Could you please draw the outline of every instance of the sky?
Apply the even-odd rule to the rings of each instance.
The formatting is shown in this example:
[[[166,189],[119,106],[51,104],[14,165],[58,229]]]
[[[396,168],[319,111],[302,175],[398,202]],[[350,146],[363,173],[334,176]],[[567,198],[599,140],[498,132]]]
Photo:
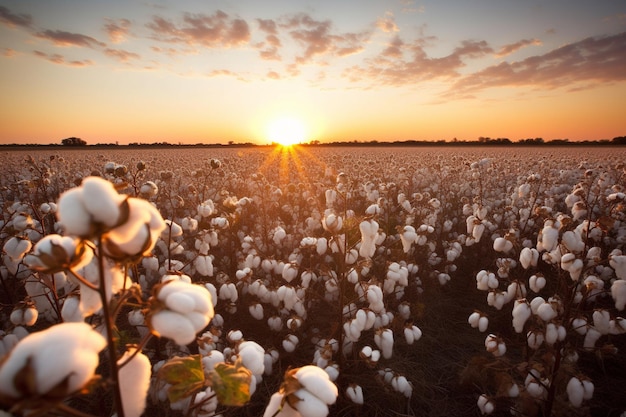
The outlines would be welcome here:
[[[626,135],[626,2],[619,0],[362,0],[356,1],[252,0],[108,1],[82,0],[0,0],[0,143],[59,143],[65,137],[80,137],[88,143],[268,143],[276,141],[329,141],[476,140],[480,137],[519,139],[532,138],[582,140],[610,139]]]

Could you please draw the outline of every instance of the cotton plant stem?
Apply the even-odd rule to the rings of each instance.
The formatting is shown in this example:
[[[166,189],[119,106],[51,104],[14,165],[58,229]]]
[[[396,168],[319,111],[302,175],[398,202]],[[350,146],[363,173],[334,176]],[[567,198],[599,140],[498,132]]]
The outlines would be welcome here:
[[[120,388],[119,369],[117,363],[117,353],[116,344],[113,335],[114,326],[113,319],[110,313],[109,304],[107,298],[107,285],[105,285],[104,259],[101,250],[98,254],[98,268],[100,280],[99,291],[102,303],[102,309],[105,322],[108,354],[109,358],[109,364],[111,376],[113,383],[113,388],[115,403],[115,407],[118,417],[125,417],[124,412]],[[102,248],[102,236],[98,234],[97,241],[98,250]]]

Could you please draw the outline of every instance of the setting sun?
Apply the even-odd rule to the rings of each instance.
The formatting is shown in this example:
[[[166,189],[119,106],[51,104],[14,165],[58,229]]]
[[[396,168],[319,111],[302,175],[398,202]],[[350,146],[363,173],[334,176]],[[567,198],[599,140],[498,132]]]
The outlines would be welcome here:
[[[277,143],[283,146],[289,146],[303,142],[306,140],[307,132],[306,126],[301,120],[290,117],[284,117],[271,121],[267,126],[267,136],[270,141]]]

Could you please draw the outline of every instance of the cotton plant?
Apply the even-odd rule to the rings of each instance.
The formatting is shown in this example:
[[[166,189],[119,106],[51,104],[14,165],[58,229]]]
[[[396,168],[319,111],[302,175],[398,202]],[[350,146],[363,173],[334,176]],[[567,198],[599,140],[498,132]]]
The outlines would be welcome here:
[[[574,185],[572,193],[562,195],[570,212],[563,213],[541,204],[546,202],[537,193],[541,176],[533,174],[512,198],[518,208],[528,207],[519,200],[527,199],[537,216],[532,220],[523,209],[518,212],[523,218],[516,221],[500,219],[511,227],[506,234],[493,234],[493,251],[508,258],[495,258],[496,272],[483,270],[476,274],[476,288],[487,293],[487,305],[493,309],[491,313],[474,311],[467,320],[471,326],[486,332],[489,325],[488,317],[500,311],[510,314],[513,332],[519,336],[505,337],[496,333],[489,334],[485,340],[485,349],[498,361],[503,362],[512,348],[528,349],[530,354],[524,381],[516,384],[525,386],[525,390],[513,397],[500,387],[497,397],[485,392],[477,404],[483,414],[491,414],[495,406],[494,398],[502,397],[524,409],[524,401],[529,399],[543,409],[544,413],[549,415],[555,407],[564,407],[563,403],[554,400],[564,391],[559,387],[565,375],[578,368],[577,360],[581,355],[606,349],[607,338],[618,337],[626,332],[621,327],[623,306],[620,249],[600,249],[604,246],[618,245],[623,233],[622,226],[613,208],[619,199],[606,176],[585,172],[582,181]],[[565,398],[570,407],[578,408],[592,400],[594,383],[582,373],[566,380]]]
[[[97,177],[86,177],[79,186],[66,191],[59,197],[57,217],[64,235],[50,234],[41,238],[32,246],[13,238],[4,245],[7,255],[28,265],[33,275],[24,285],[32,300],[45,300],[56,309],[49,319],[61,319],[65,322],[17,339],[17,343],[8,343],[12,338],[7,337],[5,356],[0,367],[0,377],[6,390],[0,393],[0,401],[7,403],[16,410],[73,412],[63,399],[82,390],[87,393],[100,382],[95,375],[99,352],[106,349],[110,371],[109,376],[101,382],[110,388],[114,409],[118,416],[140,416],[146,407],[151,371],[150,361],[141,350],[152,336],[165,337],[182,346],[195,342],[197,336],[209,323],[214,315],[212,295],[206,287],[183,280],[178,272],[152,287],[152,296],[146,300],[129,273],[129,266],[148,260],[166,225],[158,210],[145,199],[119,194],[114,185],[123,186],[119,181],[110,181]],[[130,301],[145,307],[128,316],[130,325],[142,328],[140,345],[120,350],[116,336],[120,307]],[[242,405],[248,400],[249,372],[243,365],[237,365],[234,374],[243,376],[234,384],[235,399],[219,393],[218,398],[229,405]],[[32,326],[46,305],[30,301],[12,311],[11,320],[15,326]],[[213,373],[199,384],[207,387],[224,382],[232,377],[229,368],[222,372]],[[77,362],[55,360],[46,366],[43,357],[62,357],[55,352],[60,349]],[[98,317],[98,332],[83,320],[90,316]],[[173,373],[190,371],[189,363],[185,363]],[[119,179],[123,174],[117,166],[110,174]],[[168,374],[163,377],[176,385],[176,377]],[[146,270],[158,271],[158,259],[155,266],[146,265]],[[21,383],[16,374],[27,376],[28,381]],[[195,391],[183,390],[183,396],[193,395]],[[246,359],[248,366],[255,362]],[[245,392],[237,396],[240,388]],[[167,230],[172,235],[172,225]]]

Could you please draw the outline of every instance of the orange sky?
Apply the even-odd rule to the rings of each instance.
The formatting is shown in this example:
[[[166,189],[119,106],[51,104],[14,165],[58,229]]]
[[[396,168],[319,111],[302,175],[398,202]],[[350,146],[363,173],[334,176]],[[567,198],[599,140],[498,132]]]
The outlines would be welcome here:
[[[91,144],[140,142],[203,143],[251,142],[263,144],[284,139],[295,141],[408,140],[475,140],[480,136],[492,137],[597,140],[626,135],[626,3],[613,1],[495,2],[459,0],[450,1],[372,0],[338,2],[278,1],[203,2],[199,1],[111,2],[60,0],[53,5],[43,0],[24,2],[0,0],[0,143],[59,143],[64,138],[77,135]],[[289,120],[281,128],[276,120]]]

